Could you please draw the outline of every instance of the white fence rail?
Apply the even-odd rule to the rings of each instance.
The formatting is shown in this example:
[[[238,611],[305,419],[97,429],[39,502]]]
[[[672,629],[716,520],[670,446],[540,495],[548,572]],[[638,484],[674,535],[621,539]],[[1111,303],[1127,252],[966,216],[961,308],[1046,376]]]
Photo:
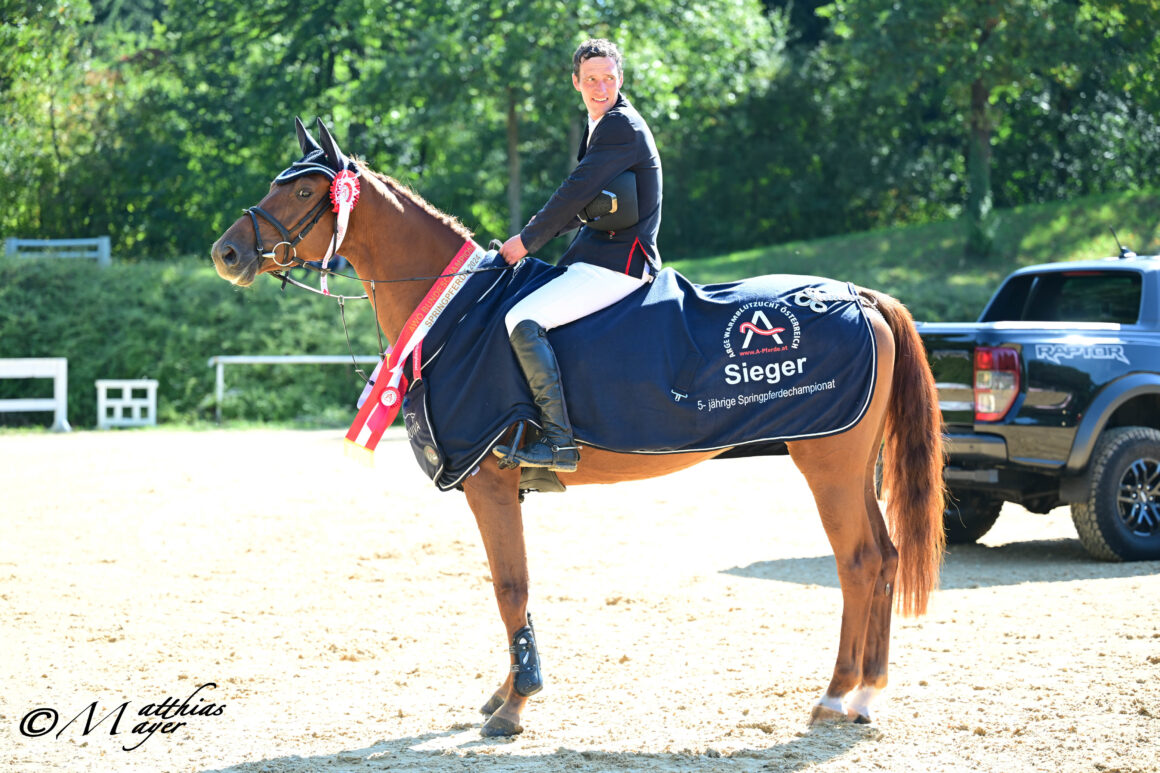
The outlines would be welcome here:
[[[362,363],[377,363],[380,357],[372,355],[358,355],[353,357],[349,355],[220,355],[209,358],[208,365],[216,368],[215,379],[215,419],[221,422],[221,409],[225,392],[224,370],[226,365],[253,364],[276,364],[283,365],[306,364],[339,364],[355,362]]]
[[[11,237],[5,239],[5,254],[10,257],[47,257],[96,259],[99,265],[106,266],[111,265],[111,252],[110,239],[107,235],[102,237],[78,239],[26,239]]]
[[[25,379],[43,379],[52,378],[54,382],[53,398],[32,398],[0,399],[0,412],[52,412],[54,416],[53,431],[72,431],[67,418],[67,358],[14,358],[12,359],[0,359],[0,378]]]

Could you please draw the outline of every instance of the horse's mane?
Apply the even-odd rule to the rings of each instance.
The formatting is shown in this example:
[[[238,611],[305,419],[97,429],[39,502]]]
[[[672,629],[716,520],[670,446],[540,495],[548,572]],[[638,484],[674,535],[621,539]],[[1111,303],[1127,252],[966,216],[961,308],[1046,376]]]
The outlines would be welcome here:
[[[441,211],[432,205],[410,187],[383,173],[373,170],[362,160],[358,158],[357,162],[362,170],[386,185],[396,194],[406,199],[441,223],[449,227],[458,235],[467,240],[473,239],[473,233],[457,218]]]

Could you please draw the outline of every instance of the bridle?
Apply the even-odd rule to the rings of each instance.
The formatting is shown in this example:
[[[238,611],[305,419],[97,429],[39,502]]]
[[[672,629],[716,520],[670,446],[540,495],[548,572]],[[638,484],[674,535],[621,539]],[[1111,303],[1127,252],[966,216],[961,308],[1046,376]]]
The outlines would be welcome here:
[[[293,267],[296,261],[303,263],[296,257],[296,247],[310,232],[328,210],[330,202],[324,196],[293,226],[288,229],[275,217],[256,204],[242,211],[250,217],[255,235],[255,251],[258,256],[271,259],[279,266],[285,268]],[[268,252],[264,247],[260,231],[259,216],[275,227],[282,237],[282,241],[278,242]],[[286,245],[285,262],[278,258],[278,248]],[[291,230],[298,230],[298,234],[292,237]]]
[[[268,272],[281,281],[284,289],[287,284],[340,301],[340,307],[345,300],[361,300],[371,298],[368,294],[356,296],[338,295],[318,290],[295,279],[289,275],[289,269],[301,268],[316,272],[322,277],[330,275],[370,283],[372,296],[376,284],[419,281],[433,281],[462,274],[477,273],[515,268],[508,265],[490,267],[454,274],[409,277],[392,279],[367,279],[312,265],[317,261],[307,261],[297,256],[296,247],[310,232],[326,213],[331,201],[325,196],[289,229],[275,217],[256,204],[242,211],[249,216],[255,235],[255,253],[262,258],[268,258],[284,270]],[[335,172],[317,163],[312,155],[297,162],[276,177],[274,183],[280,185],[305,174],[316,173],[333,179]],[[279,233],[282,239],[269,250],[264,247],[260,231],[259,217],[270,223]],[[332,252],[336,251],[338,235],[337,230],[332,238]],[[284,260],[279,260],[278,249],[285,244]],[[297,236],[292,235],[293,230],[298,230]]]
[[[316,144],[313,151],[304,146],[307,154],[277,175],[272,183],[280,186],[305,175],[320,174],[331,181],[329,195],[321,197],[302,218],[290,228],[257,204],[242,211],[249,216],[255,235],[255,252],[259,258],[271,260],[283,270],[307,263],[297,257],[296,248],[329,209],[337,214],[329,249],[322,261],[322,271],[320,275],[321,294],[331,296],[326,281],[329,274],[329,259],[336,257],[342,243],[350,214],[358,200],[361,171],[356,163],[348,159],[334,148],[332,154],[337,160],[330,158],[324,150]],[[263,218],[277,229],[282,239],[269,250],[265,249],[261,238],[259,217]],[[288,280],[283,271],[283,288]],[[284,247],[280,259],[278,250]],[[298,123],[300,133],[305,131]],[[292,236],[292,230],[299,232]]]

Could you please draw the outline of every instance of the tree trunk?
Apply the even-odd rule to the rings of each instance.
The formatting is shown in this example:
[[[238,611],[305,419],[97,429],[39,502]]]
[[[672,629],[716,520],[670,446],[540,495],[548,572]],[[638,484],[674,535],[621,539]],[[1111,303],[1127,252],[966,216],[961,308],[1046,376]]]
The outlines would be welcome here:
[[[990,175],[991,157],[991,126],[989,110],[989,88],[980,77],[971,84],[971,101],[969,119],[968,146],[966,162],[968,182],[966,216],[967,235],[966,256],[970,258],[985,258],[994,253],[995,222],[992,213],[993,206]]]
[[[516,104],[517,97],[514,91],[509,89],[506,127],[508,162],[508,173],[509,235],[516,235],[522,230],[524,223],[522,218],[520,201],[521,197],[520,162],[518,151],[518,122]]]

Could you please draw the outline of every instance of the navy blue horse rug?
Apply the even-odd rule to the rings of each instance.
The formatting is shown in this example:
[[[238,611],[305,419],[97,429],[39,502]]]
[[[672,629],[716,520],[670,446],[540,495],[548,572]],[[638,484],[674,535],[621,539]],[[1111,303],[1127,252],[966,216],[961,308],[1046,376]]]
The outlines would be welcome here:
[[[696,286],[671,269],[663,269],[651,283],[614,306],[548,333],[560,362],[566,400],[577,440],[583,445],[626,453],[672,453],[709,450],[833,435],[851,428],[860,420],[873,397],[877,354],[869,321],[852,285],[818,277],[775,275],[716,285]],[[475,275],[424,339],[420,374],[407,373],[412,382],[402,405],[406,426],[419,463],[442,491],[456,487],[484,458],[513,424],[524,419],[536,423],[539,415],[510,346],[502,318],[513,304],[564,270],[528,259],[515,271]]]

